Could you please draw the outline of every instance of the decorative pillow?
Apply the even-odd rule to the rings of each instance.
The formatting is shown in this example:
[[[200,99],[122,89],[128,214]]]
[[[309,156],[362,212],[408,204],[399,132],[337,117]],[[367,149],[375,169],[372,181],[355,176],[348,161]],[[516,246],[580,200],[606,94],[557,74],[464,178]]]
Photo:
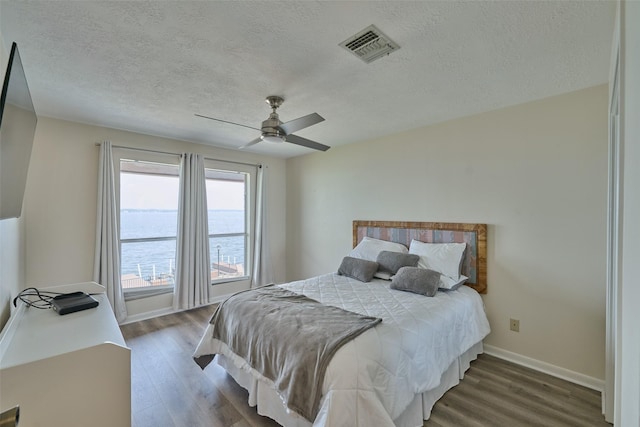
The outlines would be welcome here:
[[[430,297],[433,297],[436,293],[439,286],[441,274],[438,272],[433,270],[416,267],[401,267],[395,276],[393,276],[390,287],[393,289],[415,293]]]
[[[344,257],[338,270],[338,274],[353,278],[363,282],[370,282],[378,268],[378,263],[373,261],[364,260],[351,257]]]
[[[378,256],[381,251],[387,251],[405,253],[405,254],[409,252],[406,246],[398,243],[376,239],[365,236],[362,240],[348,255],[350,257],[369,260],[370,261],[376,261]]]
[[[410,245],[409,253],[419,255],[418,267],[435,270],[457,281],[460,279],[460,270],[464,252],[466,248],[466,243],[424,243],[413,239]]]
[[[419,259],[419,255],[387,251],[386,250],[379,253],[376,260],[379,264],[378,273],[386,273],[390,275],[395,275],[401,267],[409,266],[412,267],[416,267]]]
[[[460,275],[460,279],[457,281],[445,275],[441,275],[440,279],[439,288],[443,290],[454,290],[463,284],[468,280],[468,276]]]
[[[374,274],[375,279],[376,278],[378,278],[384,280],[391,280],[392,276],[392,274],[387,272],[383,272],[379,270]]]

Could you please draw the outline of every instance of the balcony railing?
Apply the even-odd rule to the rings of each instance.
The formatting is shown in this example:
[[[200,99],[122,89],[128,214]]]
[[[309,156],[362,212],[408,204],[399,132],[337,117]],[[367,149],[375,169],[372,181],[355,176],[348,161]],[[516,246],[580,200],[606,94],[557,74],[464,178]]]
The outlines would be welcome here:
[[[157,287],[170,287],[174,285],[176,247],[176,237],[150,237],[135,239],[124,239],[120,241],[121,266],[122,274],[120,279],[124,290]]]
[[[136,289],[167,287],[173,287],[175,283],[175,253],[176,237],[156,237],[152,238],[121,239],[121,283],[124,291]],[[247,276],[245,269],[244,255],[246,247],[246,233],[233,233],[231,234],[218,234],[209,236],[209,240],[211,267],[211,280],[214,284]]]
[[[247,234],[243,233],[230,233],[226,234],[213,234],[209,235],[209,241],[211,268],[211,278],[213,282],[222,282],[226,279],[230,279],[242,277],[246,277],[244,260],[245,258]]]

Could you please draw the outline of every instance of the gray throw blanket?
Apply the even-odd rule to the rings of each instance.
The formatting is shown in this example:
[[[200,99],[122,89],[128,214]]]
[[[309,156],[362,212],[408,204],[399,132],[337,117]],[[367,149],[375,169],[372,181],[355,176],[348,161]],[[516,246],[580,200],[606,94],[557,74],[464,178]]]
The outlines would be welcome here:
[[[332,306],[326,306],[305,296],[274,286],[268,286],[237,293],[219,305],[210,322],[213,326],[213,337],[227,344],[234,353],[245,359],[252,368],[274,382],[278,392],[289,408],[313,422],[318,412],[325,372],[330,360],[340,347],[363,332],[379,323],[382,319],[360,315]],[[213,356],[204,356],[194,359],[203,369],[211,360]]]

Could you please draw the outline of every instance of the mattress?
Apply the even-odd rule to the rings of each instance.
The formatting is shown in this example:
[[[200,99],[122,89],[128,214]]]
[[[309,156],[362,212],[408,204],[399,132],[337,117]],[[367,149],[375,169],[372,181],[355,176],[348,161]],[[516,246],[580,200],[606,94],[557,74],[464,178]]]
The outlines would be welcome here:
[[[463,286],[453,291],[439,292],[432,298],[390,289],[388,281],[376,280],[366,283],[335,274],[328,274],[278,286],[306,295],[325,304],[362,314],[383,318],[382,322],[339,349],[328,366],[322,388],[323,396],[319,413],[312,425],[337,427],[414,425],[415,413],[427,415],[422,406],[422,395],[432,390],[441,395],[441,381],[453,372],[458,377],[460,359],[463,354],[468,360],[470,350],[477,351],[478,345],[490,330],[481,299],[476,290]],[[258,406],[258,412],[269,416],[287,427],[308,426],[310,422],[283,407],[281,411],[262,408],[260,402],[271,401],[259,393],[274,393],[268,380],[255,371],[225,345],[212,338],[208,327],[195,352],[194,357],[215,354],[223,354],[222,364],[250,393],[249,404]]]

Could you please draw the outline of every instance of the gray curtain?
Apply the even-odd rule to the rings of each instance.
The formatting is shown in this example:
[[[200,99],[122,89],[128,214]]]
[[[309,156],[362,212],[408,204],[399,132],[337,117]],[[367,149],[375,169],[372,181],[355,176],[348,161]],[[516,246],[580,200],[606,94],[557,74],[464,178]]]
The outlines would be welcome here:
[[[187,153],[182,156],[180,170],[177,247],[176,252],[176,270],[173,307],[175,310],[192,308],[209,303],[209,290],[211,281],[208,228],[208,218],[206,194],[206,184],[204,168],[204,156],[197,154]]]
[[[114,172],[111,142],[106,141],[101,144],[99,162],[98,189],[96,231],[96,242],[94,266],[94,281],[106,287],[107,296],[115,314],[116,319],[120,323],[126,319],[127,314],[121,282],[118,217],[116,202]]]
[[[255,229],[253,270],[251,282],[251,287],[263,286],[272,283],[274,279],[272,269],[272,265],[269,248],[270,242],[268,234],[267,219],[267,201],[266,192],[268,175],[266,166],[262,165],[257,172],[256,216]]]

